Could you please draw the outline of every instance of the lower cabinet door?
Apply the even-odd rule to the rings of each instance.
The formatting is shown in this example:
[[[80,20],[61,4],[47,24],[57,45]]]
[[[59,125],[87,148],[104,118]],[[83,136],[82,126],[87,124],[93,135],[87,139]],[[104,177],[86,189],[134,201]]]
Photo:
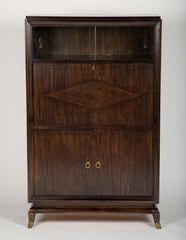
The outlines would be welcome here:
[[[115,196],[123,196],[127,197],[134,196],[152,196],[153,192],[153,172],[152,149],[152,130],[136,130],[138,131],[130,130],[102,130],[97,135],[97,159],[102,167],[95,169],[95,173],[94,178],[97,183],[96,195]]]
[[[90,163],[93,161],[92,150],[94,148],[93,143],[93,136],[91,131],[81,130],[69,130],[65,131],[57,130],[40,130],[35,133],[35,195],[38,196],[85,196],[90,193],[91,181],[92,181],[90,172],[92,167]]]
[[[129,130],[63,130],[37,130],[35,133],[35,180],[35,196],[73,196],[86,197],[121,196],[152,196],[153,171],[152,154],[152,130],[137,131]]]

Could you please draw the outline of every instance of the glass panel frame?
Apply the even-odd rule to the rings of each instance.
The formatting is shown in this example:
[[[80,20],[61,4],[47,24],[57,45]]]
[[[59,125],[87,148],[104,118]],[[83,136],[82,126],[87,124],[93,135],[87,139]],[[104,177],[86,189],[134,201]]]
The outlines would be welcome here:
[[[154,59],[154,33],[153,35],[154,30],[153,27],[96,27],[96,60],[118,60],[137,59],[135,60],[142,59]]]
[[[90,60],[95,59],[95,51],[94,46],[95,48],[94,37],[94,27],[33,27],[33,59],[39,59],[72,60]]]

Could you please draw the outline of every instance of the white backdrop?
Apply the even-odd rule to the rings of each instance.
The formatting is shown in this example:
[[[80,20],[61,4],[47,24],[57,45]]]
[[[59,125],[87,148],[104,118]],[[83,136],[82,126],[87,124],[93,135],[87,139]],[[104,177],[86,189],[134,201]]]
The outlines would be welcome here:
[[[26,124],[25,57],[24,26],[24,20],[26,15],[56,15],[79,16],[114,16],[137,15],[161,15],[163,22],[162,52],[161,105],[161,170],[160,193],[160,208],[162,220],[166,230],[166,226],[186,215],[186,176],[185,172],[186,168],[186,96],[185,92],[186,88],[186,0],[93,0],[42,0],[19,0],[15,1],[9,0],[1,0],[0,15],[0,215],[2,222],[0,220],[0,229],[13,223],[21,229],[26,226],[27,196]],[[21,237],[17,238],[13,235],[8,235],[0,230],[0,236],[10,236],[6,239],[22,239]]]

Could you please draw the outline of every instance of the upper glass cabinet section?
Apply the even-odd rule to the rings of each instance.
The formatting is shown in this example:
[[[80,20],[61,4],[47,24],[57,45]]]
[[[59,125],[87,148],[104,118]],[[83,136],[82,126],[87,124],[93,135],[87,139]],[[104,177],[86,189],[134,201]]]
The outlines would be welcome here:
[[[153,27],[33,27],[33,55],[34,59],[41,60],[111,60],[124,60],[128,59],[135,60],[154,60],[154,31]]]
[[[94,47],[94,28],[88,27],[33,27],[34,50],[33,54],[35,59],[49,59],[72,60],[90,60],[95,58],[94,56],[95,52]]]

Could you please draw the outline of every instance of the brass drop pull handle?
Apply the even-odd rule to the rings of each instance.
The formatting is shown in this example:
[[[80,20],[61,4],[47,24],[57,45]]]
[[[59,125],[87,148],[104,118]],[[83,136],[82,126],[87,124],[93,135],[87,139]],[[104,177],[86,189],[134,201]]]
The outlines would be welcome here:
[[[148,45],[148,41],[146,37],[143,42],[143,48],[146,49],[147,49]]]
[[[101,167],[101,163],[98,161],[97,163],[96,161],[95,168],[100,168]]]
[[[88,168],[86,169],[90,168],[90,162],[88,160],[85,164],[85,168]]]
[[[40,37],[38,43],[39,41],[39,48],[42,49],[43,47],[42,37],[41,39]]]

